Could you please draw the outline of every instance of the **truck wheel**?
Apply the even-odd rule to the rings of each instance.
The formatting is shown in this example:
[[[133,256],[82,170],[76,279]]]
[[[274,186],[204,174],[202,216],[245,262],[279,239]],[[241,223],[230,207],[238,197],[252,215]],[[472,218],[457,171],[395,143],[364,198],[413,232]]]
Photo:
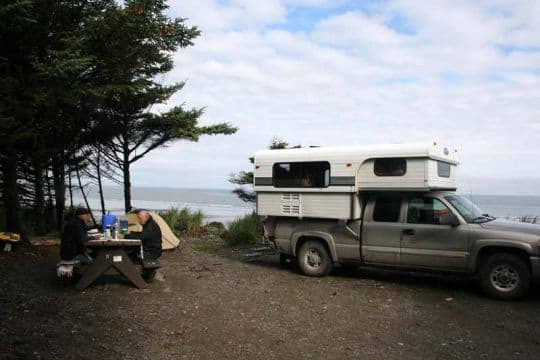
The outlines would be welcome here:
[[[327,275],[332,271],[333,265],[332,259],[325,245],[317,241],[306,241],[300,248],[297,257],[298,266],[303,274],[310,276],[319,277]]]
[[[481,265],[479,273],[481,285],[484,292],[492,298],[503,300],[515,300],[523,297],[529,290],[531,283],[531,272],[525,261],[520,257],[516,255],[508,253],[500,253],[489,256]]]

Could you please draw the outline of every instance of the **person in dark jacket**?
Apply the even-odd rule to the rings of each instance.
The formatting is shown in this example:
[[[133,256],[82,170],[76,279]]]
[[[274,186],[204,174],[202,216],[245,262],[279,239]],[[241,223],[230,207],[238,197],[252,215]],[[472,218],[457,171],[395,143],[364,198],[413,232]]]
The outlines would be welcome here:
[[[141,240],[143,249],[143,258],[146,260],[156,260],[160,258],[162,251],[162,235],[160,227],[154,220],[147,210],[139,210],[137,214],[139,221],[142,226],[142,232],[133,232],[125,236],[126,239],[137,239]]]
[[[69,221],[68,221],[63,230],[61,238],[60,251],[60,256],[62,260],[77,260],[84,264],[89,263],[92,259],[87,255],[85,253],[85,246],[86,242],[94,238],[87,234],[87,225],[90,220],[90,213],[88,209],[84,208],[77,208],[73,218]]]

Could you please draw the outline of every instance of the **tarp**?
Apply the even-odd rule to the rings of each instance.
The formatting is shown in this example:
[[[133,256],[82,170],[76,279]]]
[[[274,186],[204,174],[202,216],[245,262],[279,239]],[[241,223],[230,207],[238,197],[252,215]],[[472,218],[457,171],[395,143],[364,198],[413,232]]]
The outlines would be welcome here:
[[[162,235],[162,249],[165,250],[173,249],[179,246],[180,241],[175,235],[163,218],[155,212],[150,211],[149,213],[160,228]],[[138,232],[142,231],[142,227],[138,220],[137,214],[132,212],[125,215],[128,221],[128,230]]]

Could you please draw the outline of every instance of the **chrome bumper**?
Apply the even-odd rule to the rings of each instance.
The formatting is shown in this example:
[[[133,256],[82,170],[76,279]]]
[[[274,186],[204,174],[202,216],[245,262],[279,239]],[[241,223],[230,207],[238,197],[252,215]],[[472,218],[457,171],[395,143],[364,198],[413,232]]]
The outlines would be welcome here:
[[[540,256],[531,256],[530,258],[532,274],[533,278],[540,280]]]

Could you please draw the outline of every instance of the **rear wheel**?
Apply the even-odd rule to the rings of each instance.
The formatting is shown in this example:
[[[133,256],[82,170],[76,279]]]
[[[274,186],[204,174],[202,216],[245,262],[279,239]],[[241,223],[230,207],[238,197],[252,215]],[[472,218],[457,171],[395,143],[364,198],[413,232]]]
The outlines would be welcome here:
[[[517,255],[508,253],[497,253],[489,256],[481,265],[479,273],[482,288],[487,295],[494,298],[504,300],[513,300],[521,298],[528,292],[531,284],[531,272],[525,260]]]
[[[329,274],[333,268],[333,263],[330,254],[325,245],[318,241],[309,240],[305,242],[300,248],[297,255],[297,259],[298,265],[302,273],[309,276],[320,277]]]

